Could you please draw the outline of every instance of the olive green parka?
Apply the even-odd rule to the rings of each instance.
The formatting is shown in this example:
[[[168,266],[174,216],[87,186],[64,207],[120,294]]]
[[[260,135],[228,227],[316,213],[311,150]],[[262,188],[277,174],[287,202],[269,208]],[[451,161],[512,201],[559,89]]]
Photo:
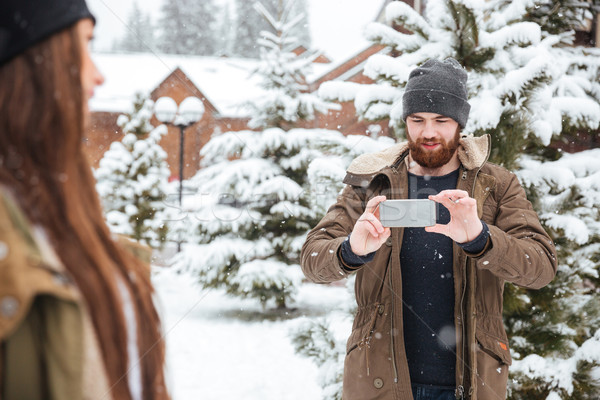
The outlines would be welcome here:
[[[81,293],[52,248],[42,229],[31,224],[24,215],[13,196],[6,188],[0,187],[0,400],[64,400],[111,399],[110,390],[100,349],[91,320]],[[123,238],[118,239],[133,255],[149,260],[149,249]]]

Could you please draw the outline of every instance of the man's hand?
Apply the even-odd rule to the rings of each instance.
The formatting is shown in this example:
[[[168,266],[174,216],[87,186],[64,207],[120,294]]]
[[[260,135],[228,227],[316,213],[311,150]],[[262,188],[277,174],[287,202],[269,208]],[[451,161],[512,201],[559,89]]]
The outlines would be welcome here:
[[[450,221],[447,225],[439,224],[424,228],[428,232],[439,233],[449,237],[458,243],[465,243],[473,240],[482,232],[483,226],[477,214],[477,204],[476,200],[470,197],[466,191],[460,190],[445,190],[434,196],[429,196],[429,199],[445,206],[448,210],[450,214]]]
[[[391,234],[390,228],[384,228],[379,219],[379,204],[387,199],[385,196],[377,196],[370,199],[367,204],[365,211],[357,221],[354,227],[349,239],[352,251],[359,256],[363,256],[379,249],[384,242],[388,239]]]

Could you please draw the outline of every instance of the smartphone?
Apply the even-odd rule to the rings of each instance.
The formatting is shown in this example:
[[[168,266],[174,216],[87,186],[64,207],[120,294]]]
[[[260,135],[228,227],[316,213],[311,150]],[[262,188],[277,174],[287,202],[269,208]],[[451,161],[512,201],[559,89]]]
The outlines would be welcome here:
[[[387,200],[379,204],[380,221],[384,227],[421,227],[432,226],[436,224],[437,214],[437,203],[428,199],[402,199],[400,200]]]

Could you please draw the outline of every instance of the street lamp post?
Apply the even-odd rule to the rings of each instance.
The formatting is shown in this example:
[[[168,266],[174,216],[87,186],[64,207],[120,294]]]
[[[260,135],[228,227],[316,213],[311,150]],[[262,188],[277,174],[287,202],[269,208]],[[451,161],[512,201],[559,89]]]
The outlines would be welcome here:
[[[178,197],[180,208],[182,204],[184,158],[184,135],[185,129],[199,121],[202,117],[204,113],[204,106],[200,99],[196,97],[188,97],[181,102],[178,107],[176,103],[171,97],[161,97],[155,102],[154,109],[154,113],[159,121],[167,125],[178,127],[180,131],[179,156],[179,190]],[[177,251],[180,251],[181,244],[179,241]]]

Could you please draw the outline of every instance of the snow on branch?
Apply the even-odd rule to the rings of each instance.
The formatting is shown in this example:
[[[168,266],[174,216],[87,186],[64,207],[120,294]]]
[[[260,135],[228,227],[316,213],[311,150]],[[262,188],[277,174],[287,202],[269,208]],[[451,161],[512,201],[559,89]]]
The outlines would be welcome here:
[[[319,88],[318,93],[319,97],[320,97],[327,101],[335,101],[344,102],[351,101],[355,99],[357,93],[363,85],[357,83],[351,82],[329,81],[323,83]]]
[[[280,31],[281,25],[271,14],[263,5],[263,4],[258,1],[254,3],[254,8],[260,15],[264,17],[269,24],[277,31]]]
[[[239,131],[237,132],[228,132],[218,135],[214,135],[208,143],[202,147],[200,154],[203,158],[202,163],[204,165],[210,165],[222,160],[226,160],[230,157],[237,156],[248,146],[248,143],[253,143],[254,141],[255,132],[251,131]]]
[[[293,268],[286,264],[275,260],[262,260],[258,259],[245,263],[241,265],[237,274],[230,279],[231,285],[239,285],[239,292],[249,293],[258,288],[263,288],[267,287],[270,289],[274,287],[280,290],[284,290],[287,288],[297,287],[301,281],[303,277],[302,273],[299,268]]]
[[[404,85],[407,81],[412,68],[402,61],[397,58],[381,54],[375,54],[368,59],[363,73],[370,78],[377,81],[383,79],[387,81],[392,81],[400,85]]]
[[[488,33],[484,31],[480,33],[480,45],[483,47],[493,47],[497,49],[504,49],[514,45],[525,47],[525,46],[536,45],[541,42],[541,28],[538,24],[531,22],[520,22],[502,28],[491,33]]]
[[[558,97],[553,97],[551,104],[551,109],[560,115],[569,119],[571,124],[572,125],[584,127],[588,127],[592,129],[598,129],[600,126],[600,104],[588,98]]]
[[[509,2],[506,5],[499,2],[502,6],[497,10],[489,14],[493,16],[488,22],[489,28],[490,31],[500,29],[515,22],[524,20],[529,8],[535,7],[536,0],[514,0]],[[495,6],[493,2],[491,6]]]
[[[406,3],[399,1],[393,1],[386,8],[386,21],[394,22],[403,27],[413,32],[417,33],[425,39],[429,39],[431,29],[427,21],[416,11]]]
[[[230,193],[235,193],[240,200],[248,200],[256,197],[256,188],[258,184],[273,177],[280,173],[279,168],[267,160],[259,158],[235,160],[229,162],[226,161],[201,169],[193,179],[199,186],[201,192],[221,194]]]
[[[593,149],[573,154],[564,154],[559,160],[546,162],[535,160],[530,157],[523,157],[521,161],[521,168],[518,172],[519,179],[525,187],[535,187],[537,192],[543,194],[539,200],[540,219],[549,227],[558,232],[563,236],[579,245],[587,244],[591,238],[600,235],[600,224],[598,220],[598,210],[600,206],[600,149]]]
[[[422,36],[411,34],[404,34],[386,25],[379,23],[371,23],[366,26],[364,33],[366,39],[372,42],[387,46],[397,51],[411,51],[415,50],[426,41]]]
[[[494,129],[500,122],[504,108],[499,98],[490,91],[485,90],[479,93],[477,97],[471,99],[469,102],[471,106],[471,115],[476,115],[478,118],[473,118],[470,122],[470,126],[475,130],[483,130]]]
[[[557,358],[544,358],[534,354],[529,355],[522,360],[515,360],[511,368],[513,373],[521,374],[530,378],[546,383],[551,392],[547,399],[554,398],[558,399],[573,395],[575,380],[580,368],[580,363],[600,364],[600,329],[594,336],[582,344],[575,352],[572,357],[567,359]]]
[[[517,100],[527,95],[526,91],[548,79],[552,76],[553,72],[552,60],[544,57],[536,57],[527,63],[524,67],[510,71],[506,75],[502,84],[496,88],[495,92],[498,97],[504,97],[505,101],[509,97],[514,96]]]
[[[391,109],[391,106],[397,98],[398,94],[398,90],[394,87],[381,85],[376,86],[372,85],[366,85],[358,94],[355,100],[355,106],[357,110],[365,119],[373,121],[384,119],[388,117]]]
[[[295,199],[299,198],[304,189],[293,180],[283,175],[279,175],[263,181],[256,185],[255,193],[259,194],[263,194],[267,196],[276,195],[278,199]]]

